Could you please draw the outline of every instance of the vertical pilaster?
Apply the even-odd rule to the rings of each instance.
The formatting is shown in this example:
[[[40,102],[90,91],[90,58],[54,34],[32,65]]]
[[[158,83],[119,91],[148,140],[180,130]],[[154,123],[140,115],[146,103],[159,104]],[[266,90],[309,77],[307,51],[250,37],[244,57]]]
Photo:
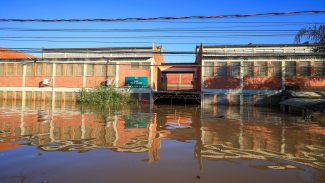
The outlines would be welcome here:
[[[150,64],[150,79],[151,83],[150,81],[151,89],[153,91],[154,91],[156,86],[154,86],[154,71],[153,73],[154,69],[154,65],[153,67],[154,63],[154,61],[155,60],[151,59]]]
[[[25,102],[26,98],[26,93],[25,89],[26,85],[26,73],[27,65],[25,64],[21,65],[23,66],[22,81],[22,108],[26,107],[25,106],[26,100]]]
[[[285,66],[285,62],[283,59],[281,62],[281,87],[284,92],[285,88],[285,77],[286,73]]]
[[[115,80],[116,87],[119,87],[119,66],[117,62],[116,63],[116,70],[115,75],[116,73]]]
[[[52,110],[54,110],[55,98],[55,92],[54,87],[55,89],[55,83],[56,69],[56,65],[57,64],[53,63],[52,68]]]
[[[86,86],[86,82],[87,68],[87,64],[84,63],[83,66],[83,88],[87,87]],[[88,52],[87,53],[88,55]]]
[[[312,60],[310,62],[310,75],[311,77],[315,76],[315,62],[316,61]]]

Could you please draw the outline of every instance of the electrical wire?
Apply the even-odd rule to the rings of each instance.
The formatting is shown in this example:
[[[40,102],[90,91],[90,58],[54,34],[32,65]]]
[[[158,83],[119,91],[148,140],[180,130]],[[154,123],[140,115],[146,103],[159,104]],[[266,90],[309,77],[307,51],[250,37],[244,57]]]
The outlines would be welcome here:
[[[12,19],[4,18],[0,19],[0,22],[112,22],[133,21],[142,21],[163,20],[172,20],[193,19],[214,19],[235,18],[260,17],[261,16],[272,16],[293,15],[297,15],[301,14],[303,15],[316,14],[320,14],[325,13],[325,10],[305,10],[303,11],[281,12],[271,12],[263,13],[241,14],[227,14],[223,15],[201,16],[179,16],[157,17],[147,17],[125,18],[107,18],[85,19]]]

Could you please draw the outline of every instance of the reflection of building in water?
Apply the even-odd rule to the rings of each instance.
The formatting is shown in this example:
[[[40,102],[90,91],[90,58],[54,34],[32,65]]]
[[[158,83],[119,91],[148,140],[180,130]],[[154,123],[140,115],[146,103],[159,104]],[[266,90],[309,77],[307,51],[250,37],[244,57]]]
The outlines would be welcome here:
[[[0,150],[14,148],[18,146],[11,143],[20,144],[31,143],[46,151],[78,151],[82,152],[100,148],[108,148],[118,152],[148,152],[148,163],[160,160],[159,151],[163,139],[183,141],[196,140],[195,155],[202,167],[202,159],[211,160],[240,159],[261,159],[276,158],[293,161],[320,168],[325,168],[325,162],[322,156],[325,152],[324,143],[325,128],[315,124],[296,123],[297,117],[287,117],[268,109],[263,110],[232,107],[204,109],[194,108],[179,109],[175,107],[159,107],[152,109],[152,113],[145,108],[129,109],[123,109],[117,113],[109,111],[103,116],[89,112],[80,112],[73,108],[63,110],[56,108],[52,111],[45,107],[41,107],[41,110],[36,110],[31,106],[24,108],[20,111],[9,107],[0,109]]]
[[[325,152],[324,143],[324,136],[325,128],[316,125],[291,123],[290,119],[280,118],[270,111],[261,111],[257,110],[253,111],[248,111],[238,110],[242,113],[240,118],[236,120],[218,119],[218,112],[214,110],[215,118],[213,119],[212,115],[202,122],[201,133],[201,148],[196,153],[200,155],[198,158],[213,160],[236,159],[259,159],[278,158],[297,162],[311,166],[321,168],[325,168],[325,162],[322,156]],[[238,109],[227,108],[226,111],[232,113]]]
[[[152,116],[144,113],[136,115],[125,109],[122,115],[107,114],[105,118],[99,115],[90,113],[83,114],[75,110],[62,110],[57,108],[53,111],[47,109],[35,110],[33,104],[29,108],[25,108],[20,111],[3,108],[5,111],[0,111],[0,149],[10,149],[19,145],[10,145],[10,142],[18,141],[18,144],[23,143],[27,140],[33,144],[37,145],[41,150],[52,151],[69,151],[76,150],[82,152],[97,148],[109,148],[115,151],[122,152],[149,152],[149,161],[158,160],[158,150],[160,147],[160,142],[155,139],[156,135],[155,129],[156,129]]]

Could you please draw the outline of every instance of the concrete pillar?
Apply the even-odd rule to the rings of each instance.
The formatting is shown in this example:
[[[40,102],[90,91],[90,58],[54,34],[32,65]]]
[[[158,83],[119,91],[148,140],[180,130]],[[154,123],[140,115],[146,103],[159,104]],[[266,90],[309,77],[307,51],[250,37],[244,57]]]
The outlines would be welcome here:
[[[312,60],[310,62],[310,76],[315,76],[315,62],[316,61]]]
[[[54,100],[55,102],[55,88],[54,90],[55,86],[55,82],[56,70],[56,65],[57,64],[53,63],[52,68],[52,110],[53,110],[55,106],[54,107],[55,103]]]
[[[285,67],[285,62],[283,59],[281,62],[281,74],[282,72],[281,81],[281,86],[283,87],[281,87],[284,92],[285,88],[285,74],[286,76]]]
[[[119,66],[117,62],[116,63],[116,72],[115,81],[116,87],[119,87]]]
[[[26,98],[26,93],[25,89],[26,83],[26,72],[27,66],[25,63],[23,66],[22,80],[23,78],[22,83],[22,108],[26,107],[25,106],[26,100],[25,102]]]
[[[86,86],[86,82],[87,68],[87,64],[84,63],[83,66],[83,88],[87,87]]]
[[[150,79],[151,83],[150,81],[151,89],[153,91],[154,91],[156,86],[154,86],[154,71],[153,73],[154,69],[154,66],[151,66],[154,65],[154,61],[155,60],[151,59],[150,63],[151,67],[150,65]]]

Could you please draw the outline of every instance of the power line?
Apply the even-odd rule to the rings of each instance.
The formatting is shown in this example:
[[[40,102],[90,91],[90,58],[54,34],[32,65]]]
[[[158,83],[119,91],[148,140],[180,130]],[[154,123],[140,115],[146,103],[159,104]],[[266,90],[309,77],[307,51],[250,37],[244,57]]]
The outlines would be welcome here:
[[[113,22],[132,21],[142,21],[163,20],[171,20],[192,19],[215,19],[234,18],[255,17],[266,16],[270,16],[291,15],[296,15],[303,14],[307,15],[312,14],[320,14],[325,13],[325,10],[307,10],[303,11],[281,12],[256,13],[250,14],[229,14],[223,15],[201,16],[179,16],[157,17],[150,17],[122,18],[107,18],[85,19],[0,19],[0,22]]]
[[[39,40],[32,39],[26,40],[27,39],[22,40],[10,39],[0,39],[0,40],[18,42],[26,41],[37,42],[54,42],[77,43],[99,43],[108,44],[112,43],[125,44],[151,44],[154,42],[147,41],[100,41],[86,40],[82,41],[72,40],[64,41],[66,40],[45,40],[47,39]],[[155,42],[157,44],[169,44],[171,45],[176,44],[184,45],[188,44],[191,45],[196,44],[200,44],[200,42]],[[218,45],[223,44],[225,43],[211,42],[206,42],[203,44],[212,45]],[[229,45],[231,45],[230,43]]]
[[[215,29],[218,27],[203,27],[201,28],[167,28],[145,29],[36,29],[14,28],[0,28],[0,30],[7,31],[12,31],[33,32],[138,32],[175,32],[180,33],[178,32],[201,33],[219,33],[225,32],[229,33],[234,32],[296,32],[300,30],[294,29]]]
[[[280,34],[242,34],[222,35],[215,35],[211,36],[201,35],[196,36],[176,35],[167,35],[147,36],[90,36],[92,37],[86,36],[73,36],[75,37],[69,36],[19,36],[0,36],[0,39],[29,39],[79,39],[138,39],[142,38],[140,39],[163,38],[171,38],[175,39],[184,38],[208,38],[229,37],[254,37],[259,36],[264,37],[273,36],[271,37],[278,36],[292,36],[296,34],[288,33],[282,33]]]

